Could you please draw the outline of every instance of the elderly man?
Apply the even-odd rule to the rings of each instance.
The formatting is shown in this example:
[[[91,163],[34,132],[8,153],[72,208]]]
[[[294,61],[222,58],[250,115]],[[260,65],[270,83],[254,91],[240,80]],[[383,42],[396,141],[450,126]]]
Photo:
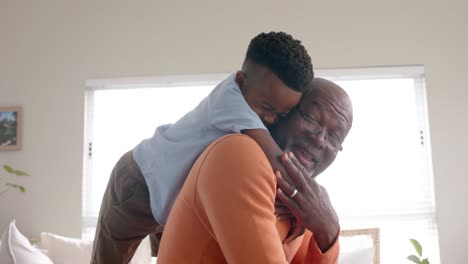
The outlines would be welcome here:
[[[339,247],[337,239],[339,232],[339,222],[325,189],[316,183],[314,178],[326,169],[334,160],[338,152],[342,150],[342,144],[352,125],[352,107],[350,99],[343,89],[331,82],[323,79],[313,79],[310,89],[303,97],[301,103],[271,132],[275,139],[285,151],[282,160],[291,177],[287,178],[278,173],[274,174],[266,156],[256,142],[244,135],[228,135],[212,143],[200,156],[192,168],[170,214],[164,233],[159,251],[158,263],[330,263],[337,263]],[[295,216],[296,221],[280,220],[275,216],[275,199],[277,195]],[[305,234],[291,241],[284,241],[295,224],[306,228]]]

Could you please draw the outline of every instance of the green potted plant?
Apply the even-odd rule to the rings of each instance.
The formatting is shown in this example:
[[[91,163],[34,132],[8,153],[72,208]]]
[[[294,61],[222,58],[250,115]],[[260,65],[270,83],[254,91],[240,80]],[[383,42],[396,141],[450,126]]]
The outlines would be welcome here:
[[[19,191],[23,193],[26,192],[26,188],[23,186],[14,182],[14,178],[17,177],[29,176],[26,172],[19,170],[13,169],[11,166],[7,165],[3,165],[3,170],[0,174],[0,196],[2,196],[6,193],[11,189],[14,189]]]
[[[428,258],[422,258],[422,247],[419,242],[415,239],[410,239],[410,242],[415,250],[417,254],[418,255],[411,255],[407,257],[407,259],[417,264],[429,264],[429,262]]]

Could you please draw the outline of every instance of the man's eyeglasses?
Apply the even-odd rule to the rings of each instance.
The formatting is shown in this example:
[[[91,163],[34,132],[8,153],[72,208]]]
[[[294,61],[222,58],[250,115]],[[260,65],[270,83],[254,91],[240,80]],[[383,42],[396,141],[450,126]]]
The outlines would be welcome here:
[[[300,105],[297,105],[296,108],[301,117],[306,123],[312,134],[316,135],[321,133],[323,129],[316,119],[313,115],[305,115],[300,107]],[[327,133],[324,138],[325,145],[331,150],[335,152],[338,152],[343,150],[343,148],[340,141],[337,136],[333,134]]]

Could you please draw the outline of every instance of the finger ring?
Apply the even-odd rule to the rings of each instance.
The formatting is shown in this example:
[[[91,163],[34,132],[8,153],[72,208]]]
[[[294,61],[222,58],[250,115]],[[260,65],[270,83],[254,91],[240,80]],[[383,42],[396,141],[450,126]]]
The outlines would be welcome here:
[[[290,198],[293,198],[297,195],[298,191],[295,187],[294,190],[292,194],[291,193]]]

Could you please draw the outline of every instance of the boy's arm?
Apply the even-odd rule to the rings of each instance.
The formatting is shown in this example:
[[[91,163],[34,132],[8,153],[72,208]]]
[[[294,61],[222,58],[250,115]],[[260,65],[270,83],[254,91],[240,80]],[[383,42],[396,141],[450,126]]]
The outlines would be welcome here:
[[[209,114],[210,112],[209,121],[211,125],[224,132],[231,133],[241,133],[241,131],[249,129],[264,129],[268,134],[267,129],[259,117],[246,102],[240,90],[227,87],[223,87],[216,95],[210,95]]]
[[[274,171],[279,170],[283,175],[287,175],[286,171],[283,166],[280,159],[282,154],[283,154],[283,150],[280,148],[272,137],[269,132],[263,129],[246,129],[241,132],[250,137],[256,141],[263,151],[267,157]]]
[[[254,139],[261,148],[267,157],[272,167],[274,172],[279,171],[286,179],[290,179],[280,160],[283,150],[279,147],[275,141],[271,136],[269,132],[263,129],[251,129],[247,130],[244,130],[241,132]],[[281,220],[294,217],[288,208],[278,199],[276,199],[275,206],[275,213],[280,221]],[[297,220],[296,223],[290,231],[287,237],[284,242],[289,242],[295,239],[303,234],[305,230],[305,227],[301,225]]]

